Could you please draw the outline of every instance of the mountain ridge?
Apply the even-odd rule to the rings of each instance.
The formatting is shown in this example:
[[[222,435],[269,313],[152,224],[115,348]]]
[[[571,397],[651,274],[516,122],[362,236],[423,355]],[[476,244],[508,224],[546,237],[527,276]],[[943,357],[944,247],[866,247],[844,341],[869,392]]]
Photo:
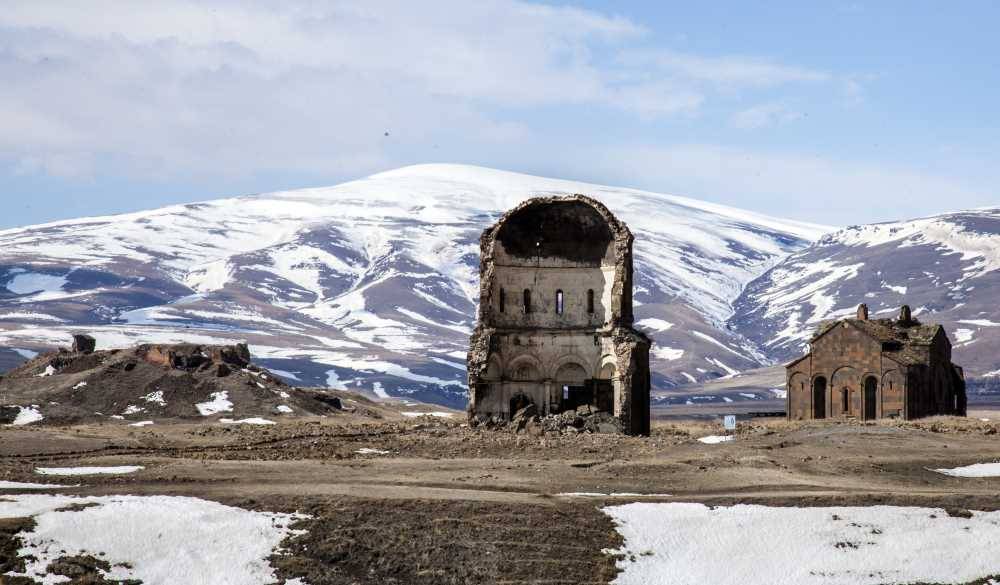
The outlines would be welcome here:
[[[102,347],[147,342],[251,343],[257,361],[296,383],[360,390],[376,396],[414,398],[456,407],[464,403],[464,357],[477,303],[478,235],[503,212],[532,195],[582,192],[603,201],[636,234],[636,323],[654,338],[652,383],[661,390],[696,383],[771,364],[795,352],[799,328],[770,344],[789,324],[774,321],[798,310],[803,327],[809,323],[815,306],[781,304],[789,282],[823,288],[866,268],[850,266],[880,258],[841,262],[842,231],[682,197],[462,165],[430,164],[395,169],[338,185],[210,200],[112,216],[99,216],[0,230],[0,348],[0,360],[11,361],[13,349],[23,356],[65,341],[72,329],[93,331]],[[855,295],[844,294],[831,310],[844,311]],[[815,286],[797,265],[811,266],[813,276],[826,280]],[[955,212],[980,218],[988,212]]]

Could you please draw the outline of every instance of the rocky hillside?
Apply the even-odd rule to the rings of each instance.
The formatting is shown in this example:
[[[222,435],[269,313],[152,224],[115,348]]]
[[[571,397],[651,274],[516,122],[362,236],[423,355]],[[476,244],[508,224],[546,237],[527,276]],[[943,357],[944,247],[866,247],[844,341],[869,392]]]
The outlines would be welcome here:
[[[375,396],[403,396],[457,407],[465,404],[465,355],[475,313],[479,233],[502,212],[534,194],[584,193],[599,199],[630,226],[636,236],[636,312],[638,324],[653,337],[654,386],[665,389],[771,363],[755,333],[752,340],[726,324],[744,287],[790,254],[801,251],[828,229],[668,195],[536,177],[461,165],[425,165],[400,169],[336,186],[233,198],[117,216],[81,219],[0,231],[0,349],[0,368],[69,341],[72,331],[94,333],[101,349],[144,343],[251,344],[254,360],[293,383],[363,391]]]
[[[954,346],[954,361],[965,367],[967,377],[1000,376],[1000,302],[1000,207],[945,214],[921,219],[850,227],[824,236],[813,245],[792,254],[748,286],[736,302],[729,327],[746,335],[768,356],[781,361],[801,354],[806,340],[821,320],[853,315],[858,303],[868,303],[874,317],[893,316],[903,302],[910,305],[917,319],[944,324]]]
[[[271,424],[281,419],[321,415],[360,415],[382,419],[385,409],[356,394],[288,386],[281,378],[251,362],[246,345],[222,346],[183,344],[179,345],[143,345],[128,349],[96,350],[76,345],[39,356],[0,376],[0,425],[58,424],[118,420],[136,427],[167,420],[186,419],[234,424]]]

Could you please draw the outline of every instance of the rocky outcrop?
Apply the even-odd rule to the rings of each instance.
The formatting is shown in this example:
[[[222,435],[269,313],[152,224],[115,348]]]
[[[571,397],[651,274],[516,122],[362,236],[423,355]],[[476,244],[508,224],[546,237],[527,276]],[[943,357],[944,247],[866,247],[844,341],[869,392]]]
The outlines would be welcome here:
[[[137,348],[137,354],[149,363],[166,367],[184,370],[205,370],[215,367],[217,371],[230,372],[229,366],[243,368],[250,364],[251,359],[248,344],[242,343],[229,346],[215,345],[178,344],[174,345],[142,345]]]
[[[73,334],[73,343],[72,350],[75,353],[90,354],[96,350],[96,339],[90,335],[82,334]]]

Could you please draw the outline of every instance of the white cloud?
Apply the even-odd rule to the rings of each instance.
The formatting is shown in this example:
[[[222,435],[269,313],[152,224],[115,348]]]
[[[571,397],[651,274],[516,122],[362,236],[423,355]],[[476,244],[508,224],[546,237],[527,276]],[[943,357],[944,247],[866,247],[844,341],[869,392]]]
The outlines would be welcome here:
[[[575,153],[578,160],[607,161],[605,167],[591,163],[579,173],[601,173],[618,183],[697,197],[779,216],[816,221],[830,225],[849,225],[872,221],[909,218],[941,212],[941,201],[952,201],[952,208],[958,208],[970,201],[988,200],[987,196],[959,179],[891,165],[825,158],[785,152],[763,152],[701,144],[689,144],[669,147],[620,147]],[[818,208],[823,210],[821,216],[815,215]]]
[[[648,40],[646,29],[628,20],[592,11],[503,0],[421,2],[361,0],[331,3],[296,0],[281,3],[220,1],[209,4],[183,0],[151,2],[53,0],[46,2],[13,0],[0,11],[0,34],[4,53],[0,67],[5,92],[0,95],[0,155],[18,171],[78,175],[102,166],[143,178],[195,174],[238,176],[266,171],[359,174],[393,166],[417,153],[426,161],[429,147],[442,141],[484,154],[514,144],[508,151],[521,151],[536,138],[520,114],[533,108],[604,107],[647,118],[695,114],[720,91],[831,81],[828,73],[742,56],[704,57],[667,51],[631,52],[628,47]]]
[[[800,120],[803,116],[801,112],[791,110],[779,103],[766,103],[757,105],[735,113],[731,120],[732,125],[737,128],[753,130]]]
[[[663,72],[714,84],[745,87],[763,87],[791,83],[812,83],[830,81],[835,77],[827,72],[786,65],[765,59],[740,56],[723,56],[709,57],[686,54],[664,50],[627,51],[622,61],[634,66],[653,67]]]

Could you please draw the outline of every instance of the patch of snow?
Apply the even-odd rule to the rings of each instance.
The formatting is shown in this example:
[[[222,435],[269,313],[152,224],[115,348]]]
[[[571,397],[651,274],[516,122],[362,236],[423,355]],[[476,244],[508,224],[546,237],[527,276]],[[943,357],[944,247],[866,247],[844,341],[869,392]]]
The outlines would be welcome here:
[[[646,318],[635,322],[636,328],[644,329],[655,332],[660,332],[668,330],[674,326],[674,324],[665,320],[657,318]]]
[[[161,406],[165,406],[166,404],[163,391],[155,391],[141,397],[148,403],[153,403],[157,404]]]
[[[222,412],[231,412],[234,404],[228,400],[228,391],[219,391],[210,394],[211,400],[203,403],[198,403],[194,405],[202,416],[210,416]]]
[[[269,560],[286,538],[301,533],[290,528],[293,523],[306,517],[301,515],[251,511],[197,498],[173,496],[139,496],[125,495],[80,497],[45,495],[16,495],[0,499],[0,518],[33,517],[34,529],[18,534],[23,546],[16,552],[25,562],[25,573],[7,575],[33,578],[48,573],[51,564],[60,557],[82,555],[97,556],[111,565],[110,571],[101,571],[106,578],[114,581],[135,580],[151,585],[166,585],[176,583],[210,583],[218,585],[265,585],[279,581]],[[64,577],[49,575],[41,578],[48,584],[66,581]]]
[[[460,324],[450,323],[440,323],[426,317],[414,311],[401,307],[397,306],[395,310],[418,322],[432,326],[448,329],[467,335],[471,334],[472,330],[469,326]]]
[[[87,381],[81,381],[72,387],[73,390],[78,390],[82,388],[87,386]]]
[[[861,507],[769,507],[757,505],[714,506],[690,503],[633,503],[602,508],[612,518],[625,541],[618,564],[622,571],[614,581],[615,585],[648,585],[668,582],[672,585],[857,585],[881,583],[969,583],[1000,572],[1000,512],[973,512],[971,518],[950,517],[944,510],[935,508],[879,506]]]
[[[248,418],[236,420],[227,418],[222,418],[218,421],[224,424],[240,424],[263,425],[273,425],[277,423],[260,417],[251,417],[253,418]]]
[[[360,448],[354,452],[358,454],[369,455],[385,455],[391,453],[388,451],[365,447],[366,448]]]
[[[697,379],[693,376],[687,373],[682,371],[681,374],[682,375],[692,384],[697,383]]]
[[[373,387],[373,391],[376,396],[381,399],[388,399],[392,397],[383,389],[381,382],[374,382]]]
[[[750,399],[756,399],[758,398],[757,394],[751,393],[742,393],[743,392],[739,393],[739,395],[745,398]]]
[[[18,405],[19,411],[12,422],[9,426],[20,426],[29,424],[43,420],[44,417],[36,405],[22,407]]]
[[[935,469],[936,472],[955,477],[973,478],[1000,477],[1000,462],[994,463],[983,463],[947,469]]]
[[[292,380],[297,381],[301,381],[297,374],[292,372],[272,368],[268,368],[271,372],[281,377]]]
[[[691,334],[703,340],[713,344],[740,357],[744,357],[743,355],[731,348],[714,338],[706,334],[696,331],[691,331]]]
[[[47,484],[4,481],[0,481],[0,490],[27,490],[50,489],[56,489],[73,487],[77,486],[72,486],[56,484]]]
[[[717,444],[731,441],[735,438],[731,435],[711,435],[709,436],[701,437],[697,439],[700,442],[707,444]]]
[[[454,362],[440,358],[436,357],[430,357],[431,361],[453,368],[463,371],[466,371],[466,365],[464,364]]]
[[[62,289],[67,283],[66,275],[60,276],[28,272],[23,272],[16,275],[4,285],[8,290],[16,295],[32,295],[30,300],[35,301],[49,300],[63,297],[66,293]]]
[[[733,369],[725,364],[719,360],[709,357],[704,358],[709,362],[719,367],[728,373],[727,374],[726,378],[732,377],[738,375],[739,371]]]
[[[47,321],[52,322],[65,323],[67,320],[56,317],[52,315],[34,312],[22,311],[14,311],[12,312],[0,313],[0,320],[17,320],[40,321]]]
[[[783,399],[787,398],[787,390],[778,388],[771,388],[770,391],[778,398]]]
[[[124,416],[127,416],[145,411],[145,409],[137,405],[128,405],[125,410],[120,413]]]
[[[662,359],[668,361],[673,361],[681,358],[684,353],[684,349],[673,348],[666,346],[655,345],[652,349],[651,352],[655,358]]]
[[[279,405],[275,408],[278,412],[286,414],[294,412],[293,411],[293,410],[290,406],[286,405]]]
[[[72,476],[85,475],[104,475],[108,474],[112,475],[129,474],[142,470],[145,466],[83,466],[81,467],[68,467],[36,468],[34,473],[42,475]]]
[[[338,373],[335,369],[327,370],[327,375],[326,386],[333,389],[340,390],[346,390],[348,389],[345,382],[340,380]]]
[[[150,420],[146,420],[148,421],[141,421],[133,423],[130,423],[129,426],[138,427],[142,427],[152,425],[154,424],[154,421]]]
[[[36,375],[36,377],[46,377],[51,376],[55,374],[57,370],[50,364],[46,366],[45,370],[41,373]]]
[[[39,355],[38,352],[31,350],[27,349],[11,348],[14,352],[23,357],[30,360]]]
[[[956,343],[964,343],[968,342],[972,340],[975,332],[974,330],[961,328],[955,330],[954,335]]]
[[[672,497],[672,494],[662,493],[657,493],[647,494],[627,492],[613,492],[609,493],[591,492],[563,492],[555,494],[556,496],[569,497],[592,497],[596,498],[631,497]]]
[[[959,320],[956,322],[960,323],[978,326],[983,327],[996,327],[1000,326],[1000,323],[999,323],[984,319],[969,319],[967,320]]]

